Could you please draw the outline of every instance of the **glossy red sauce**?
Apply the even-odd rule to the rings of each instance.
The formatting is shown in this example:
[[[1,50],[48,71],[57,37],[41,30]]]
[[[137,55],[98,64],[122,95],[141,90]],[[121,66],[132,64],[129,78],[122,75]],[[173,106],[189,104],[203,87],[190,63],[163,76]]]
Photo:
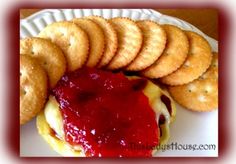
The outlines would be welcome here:
[[[152,151],[152,147],[158,145],[158,126],[156,120],[156,115],[149,104],[148,99],[143,93],[142,90],[146,84],[146,80],[143,79],[129,80],[121,73],[114,73],[106,71],[98,70],[91,68],[84,68],[71,73],[68,73],[62,77],[53,91],[53,93],[59,103],[63,117],[65,136],[66,141],[73,145],[82,145],[87,156],[108,157],[126,157],[151,156]]]

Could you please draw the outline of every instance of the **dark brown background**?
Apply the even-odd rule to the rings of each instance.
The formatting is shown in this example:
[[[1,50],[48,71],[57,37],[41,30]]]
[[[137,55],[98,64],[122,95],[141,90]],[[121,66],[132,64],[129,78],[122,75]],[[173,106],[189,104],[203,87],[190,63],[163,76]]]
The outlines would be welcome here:
[[[202,31],[209,36],[217,40],[218,40],[218,11],[215,9],[154,9],[159,12],[167,15],[176,17],[186,21],[200,29]],[[20,12],[20,17],[21,19],[25,18],[30,15],[42,9],[21,9]]]

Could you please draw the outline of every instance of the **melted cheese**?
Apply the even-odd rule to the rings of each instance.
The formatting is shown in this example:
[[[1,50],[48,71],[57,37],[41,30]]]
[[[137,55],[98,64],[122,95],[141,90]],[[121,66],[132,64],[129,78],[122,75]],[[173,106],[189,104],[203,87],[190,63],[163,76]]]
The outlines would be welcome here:
[[[44,114],[47,122],[54,131],[55,131],[59,138],[64,139],[64,132],[63,128],[62,115],[61,116],[59,105],[56,100],[53,96],[50,96],[48,101],[45,107]]]

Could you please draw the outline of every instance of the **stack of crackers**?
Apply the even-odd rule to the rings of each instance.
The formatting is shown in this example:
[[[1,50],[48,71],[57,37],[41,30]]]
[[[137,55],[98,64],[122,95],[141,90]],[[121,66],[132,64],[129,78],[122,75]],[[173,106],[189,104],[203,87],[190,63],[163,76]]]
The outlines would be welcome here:
[[[218,104],[218,57],[217,53],[212,53],[209,43],[201,36],[195,32],[185,31],[176,26],[170,25],[161,25],[156,22],[148,20],[143,20],[135,21],[128,18],[119,17],[108,20],[98,16],[90,16],[82,18],[76,18],[70,21],[55,22],[47,26],[41,31],[37,37],[26,38],[20,41],[20,123],[23,124],[31,119],[43,108],[47,98],[48,90],[54,88],[57,83],[65,73],[79,69],[83,67],[95,67],[99,69],[128,71],[137,73],[141,76],[152,79],[156,79],[166,85],[173,98],[180,104],[188,109],[196,111],[210,111],[217,108]]]

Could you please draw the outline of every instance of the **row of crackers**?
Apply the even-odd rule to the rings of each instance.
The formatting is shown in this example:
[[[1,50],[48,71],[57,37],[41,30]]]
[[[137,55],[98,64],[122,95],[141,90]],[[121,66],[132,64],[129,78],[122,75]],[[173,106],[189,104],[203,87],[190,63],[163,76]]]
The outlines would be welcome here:
[[[218,54],[212,55],[211,48],[207,41],[203,37],[196,33],[189,31],[184,31],[177,27],[172,25],[161,25],[155,22],[148,20],[143,20],[135,21],[128,18],[113,18],[108,20],[97,16],[91,16],[83,18],[77,18],[70,21],[55,22],[45,27],[38,36],[24,39],[20,41],[21,67],[21,102],[25,102],[21,108],[30,104],[30,100],[24,101],[22,100],[29,98],[25,95],[31,94],[28,83],[33,83],[31,89],[36,97],[33,103],[37,108],[35,114],[42,108],[46,99],[47,91],[47,79],[49,82],[49,88],[53,88],[66,71],[72,71],[86,66],[109,70],[119,70],[135,72],[142,76],[152,79],[158,79],[163,83],[167,85],[170,92],[175,100],[186,108],[198,111],[208,111],[217,108],[218,98],[218,68],[217,66]],[[30,80],[28,78],[36,75],[39,80]],[[38,71],[39,67],[42,67],[43,71]],[[37,68],[36,71],[29,68]]]

